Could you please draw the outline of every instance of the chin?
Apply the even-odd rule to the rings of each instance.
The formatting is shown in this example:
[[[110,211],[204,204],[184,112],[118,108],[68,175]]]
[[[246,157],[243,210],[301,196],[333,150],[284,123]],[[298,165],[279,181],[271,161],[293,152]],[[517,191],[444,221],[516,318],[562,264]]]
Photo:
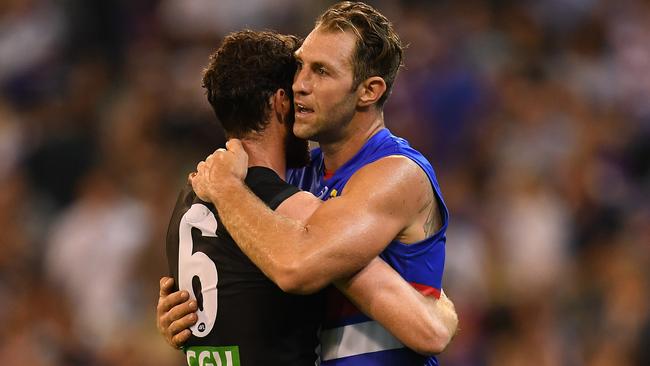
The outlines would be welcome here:
[[[301,126],[300,127],[298,123],[295,123],[293,129],[294,135],[299,138],[305,140],[310,140],[313,135],[307,126]]]

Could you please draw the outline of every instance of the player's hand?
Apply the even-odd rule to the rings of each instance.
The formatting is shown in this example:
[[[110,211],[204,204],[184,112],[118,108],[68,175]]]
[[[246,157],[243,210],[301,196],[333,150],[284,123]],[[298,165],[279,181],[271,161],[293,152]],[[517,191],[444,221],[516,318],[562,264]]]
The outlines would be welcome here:
[[[448,329],[451,336],[449,342],[458,331],[458,324],[459,320],[456,311],[454,303],[447,296],[445,292],[441,288],[441,295],[436,304],[440,310],[442,315],[441,318],[445,324]]]
[[[162,277],[160,281],[160,290],[157,308],[157,328],[169,345],[178,349],[188,340],[191,334],[190,327],[197,322],[198,316],[194,313],[197,309],[197,304],[195,300],[189,301],[189,294],[185,291],[172,292],[174,282],[173,278],[167,277]]]
[[[190,181],[197,196],[203,200],[215,202],[219,192],[218,190],[232,181],[241,182],[245,179],[248,167],[248,155],[244,149],[240,140],[236,139],[231,139],[226,144],[226,149],[219,149],[197,165],[197,172],[190,175]]]
[[[440,306],[445,308],[454,313],[455,313],[455,306],[453,302],[447,296],[445,292],[441,288],[441,294],[439,299],[437,300],[440,302]]]

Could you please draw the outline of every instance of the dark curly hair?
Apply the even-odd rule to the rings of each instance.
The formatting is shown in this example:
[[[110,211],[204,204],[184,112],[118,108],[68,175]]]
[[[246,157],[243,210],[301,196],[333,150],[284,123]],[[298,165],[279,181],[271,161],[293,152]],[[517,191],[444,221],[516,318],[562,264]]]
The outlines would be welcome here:
[[[228,135],[232,137],[242,137],[245,133],[262,131],[266,126],[270,105],[269,98],[279,89],[283,89],[290,97],[292,93],[292,83],[296,68],[293,52],[300,46],[300,41],[296,36],[278,34],[274,32],[245,30],[232,33],[225,37],[221,46],[210,57],[210,61],[203,75],[203,86],[206,90],[207,98]]]
[[[354,69],[354,75],[353,90],[357,88],[359,84],[368,78],[374,76],[382,77],[386,83],[387,89],[377,103],[378,107],[382,107],[391,93],[392,86],[403,60],[403,47],[400,39],[389,20],[375,9],[367,4],[360,2],[343,1],[334,5],[325,11],[316,21],[316,27],[326,30],[352,31],[357,38],[356,46],[352,61]]]

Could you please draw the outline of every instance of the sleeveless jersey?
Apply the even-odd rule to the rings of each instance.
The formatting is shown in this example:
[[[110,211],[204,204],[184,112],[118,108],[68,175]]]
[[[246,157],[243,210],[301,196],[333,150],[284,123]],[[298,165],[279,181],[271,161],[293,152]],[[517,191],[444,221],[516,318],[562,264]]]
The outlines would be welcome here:
[[[402,277],[423,294],[439,297],[441,287],[445,256],[446,230],[449,218],[434,171],[429,162],[417,151],[410,147],[407,141],[391,134],[388,129],[383,129],[370,138],[356,155],[331,176],[325,177],[323,156],[319,148],[312,151],[312,163],[309,167],[300,171],[290,171],[288,181],[304,189],[309,189],[324,200],[340,196],[347,182],[354,173],[364,166],[386,156],[399,155],[407,157],[419,165],[429,178],[442,215],[442,228],[431,237],[420,242],[407,245],[393,240],[379,256],[395,269]],[[436,357],[424,357],[408,349],[377,322],[364,315],[339,292],[333,288],[328,288],[327,315],[321,335],[322,365],[348,366],[385,365],[438,365]]]
[[[211,365],[234,366],[279,365],[313,366],[317,362],[318,328],[322,319],[323,298],[319,295],[303,296],[284,293],[253,264],[242,252],[225,229],[214,206],[198,199],[189,184],[181,193],[174,210],[167,234],[167,256],[171,273],[179,287],[189,292],[199,302],[199,320],[191,329],[192,335],[185,345],[185,349],[188,365]],[[272,209],[297,192],[297,188],[286,183],[271,169],[260,167],[253,167],[248,170],[246,182],[250,189]]]

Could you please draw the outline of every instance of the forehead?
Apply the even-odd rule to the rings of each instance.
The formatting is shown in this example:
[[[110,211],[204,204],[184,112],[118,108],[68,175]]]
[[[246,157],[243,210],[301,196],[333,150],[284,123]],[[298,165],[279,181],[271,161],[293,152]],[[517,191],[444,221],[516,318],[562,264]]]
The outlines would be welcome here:
[[[337,68],[352,69],[352,56],[356,46],[356,36],[350,31],[342,31],[338,29],[329,30],[324,30],[320,27],[313,30],[304,41],[302,45],[296,52],[296,56],[306,63],[321,63],[328,64]]]

